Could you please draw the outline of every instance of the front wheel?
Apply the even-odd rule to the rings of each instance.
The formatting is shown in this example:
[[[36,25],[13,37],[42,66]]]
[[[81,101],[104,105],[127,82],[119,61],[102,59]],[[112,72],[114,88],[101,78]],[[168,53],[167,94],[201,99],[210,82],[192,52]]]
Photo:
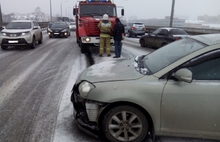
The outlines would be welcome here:
[[[148,122],[146,117],[143,112],[136,108],[131,106],[123,105],[122,106],[118,106],[113,108],[109,111],[107,113],[104,117],[102,124],[103,133],[108,140],[112,142],[125,142],[123,141],[132,142],[139,142],[143,141],[146,137],[148,133]]]
[[[2,50],[5,50],[9,47],[6,46],[1,46]]]
[[[141,39],[140,42],[141,47],[145,47],[146,46],[145,43],[144,39]]]
[[[41,32],[41,36],[39,40],[38,41],[39,44],[42,44],[43,40],[43,37]]]
[[[36,45],[36,40],[34,36],[32,42],[32,43],[30,47],[31,49],[35,49]]]

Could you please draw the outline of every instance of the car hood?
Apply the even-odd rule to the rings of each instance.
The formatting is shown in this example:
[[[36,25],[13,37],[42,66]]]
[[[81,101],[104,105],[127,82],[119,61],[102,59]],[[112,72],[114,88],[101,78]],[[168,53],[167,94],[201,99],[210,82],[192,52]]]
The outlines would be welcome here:
[[[128,59],[119,59],[116,61],[107,61],[93,65],[83,71],[78,78],[77,83],[81,82],[82,80],[86,80],[93,83],[100,82],[113,81],[132,80],[137,79],[143,77],[143,75],[136,71],[133,64],[134,60],[135,59],[130,58]]]
[[[4,29],[0,32],[11,33],[16,33],[29,32],[31,30],[29,29]]]

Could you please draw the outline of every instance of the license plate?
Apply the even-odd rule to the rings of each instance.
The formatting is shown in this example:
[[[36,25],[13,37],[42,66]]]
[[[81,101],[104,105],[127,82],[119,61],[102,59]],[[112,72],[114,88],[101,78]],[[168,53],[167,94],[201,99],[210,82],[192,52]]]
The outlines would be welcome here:
[[[8,41],[8,43],[18,43],[18,41]]]
[[[56,34],[60,34],[58,33],[53,33]]]

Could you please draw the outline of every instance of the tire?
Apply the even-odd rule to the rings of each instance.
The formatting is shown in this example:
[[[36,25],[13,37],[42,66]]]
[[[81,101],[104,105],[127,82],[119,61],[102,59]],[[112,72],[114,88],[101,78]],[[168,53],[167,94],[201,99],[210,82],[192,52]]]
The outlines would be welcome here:
[[[129,30],[128,32],[128,37],[131,37],[132,36]]]
[[[30,47],[31,49],[35,49],[36,45],[36,40],[34,36],[32,42],[32,43]]]
[[[5,50],[9,47],[6,46],[1,46],[2,50]]]
[[[142,112],[138,109],[134,107],[126,105],[121,105],[123,106],[118,106],[113,108],[109,111],[106,114],[102,122],[102,127],[103,133],[108,140],[112,142],[118,142],[122,141],[131,142],[140,142],[144,140],[147,136],[148,132],[148,122],[146,117],[143,112]],[[126,117],[122,118],[124,117],[121,115],[126,115]]]
[[[39,40],[38,41],[39,44],[42,44],[43,40],[43,37],[41,33],[41,36]]]
[[[144,39],[141,39],[140,42],[141,47],[145,47],[146,46],[145,43]]]
[[[86,45],[80,41],[79,40],[79,45],[81,49],[81,53],[87,53],[87,49],[88,50]]]
[[[161,47],[165,46],[166,44],[167,46],[167,43],[163,43]]]

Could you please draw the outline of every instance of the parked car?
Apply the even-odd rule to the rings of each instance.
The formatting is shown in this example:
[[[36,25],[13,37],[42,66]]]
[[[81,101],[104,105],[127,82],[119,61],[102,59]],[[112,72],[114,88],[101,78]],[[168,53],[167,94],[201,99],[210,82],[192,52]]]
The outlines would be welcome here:
[[[36,42],[37,40],[39,44],[41,44],[43,40],[42,32],[41,28],[37,22],[32,20],[15,20],[8,23],[1,32],[0,37],[0,43],[2,50],[6,50],[9,46],[28,46],[33,49],[36,47]]]
[[[142,48],[143,47],[149,46],[152,47],[159,48],[172,42],[180,39],[184,37],[189,36],[183,29],[177,28],[171,28],[163,27],[165,28],[160,28],[156,29],[153,33],[149,33],[146,35],[140,37],[139,42]]]
[[[219,89],[220,83],[220,34],[209,34],[207,35],[190,36],[169,44],[147,55],[138,56],[133,59],[129,58],[104,62],[94,65],[84,70],[78,77],[73,87],[72,91],[71,100],[73,104],[75,119],[82,129],[93,134],[99,134],[105,136],[110,142],[120,142],[124,141],[133,142],[140,142],[151,135],[153,137],[161,135],[166,136],[189,137],[220,140],[220,110],[219,112],[220,105],[219,101],[220,97]]]
[[[74,22],[70,22],[69,26],[70,28],[70,30],[75,31],[76,29],[76,23]]]
[[[125,27],[125,33],[126,33],[128,37],[132,37],[135,36],[133,37],[145,35],[146,29],[145,25],[141,22],[137,22],[133,23],[128,23]]]
[[[48,28],[48,32],[49,38],[56,37],[66,37],[66,38],[70,36],[70,29],[68,24],[64,22],[55,22],[50,26],[52,27]]]

